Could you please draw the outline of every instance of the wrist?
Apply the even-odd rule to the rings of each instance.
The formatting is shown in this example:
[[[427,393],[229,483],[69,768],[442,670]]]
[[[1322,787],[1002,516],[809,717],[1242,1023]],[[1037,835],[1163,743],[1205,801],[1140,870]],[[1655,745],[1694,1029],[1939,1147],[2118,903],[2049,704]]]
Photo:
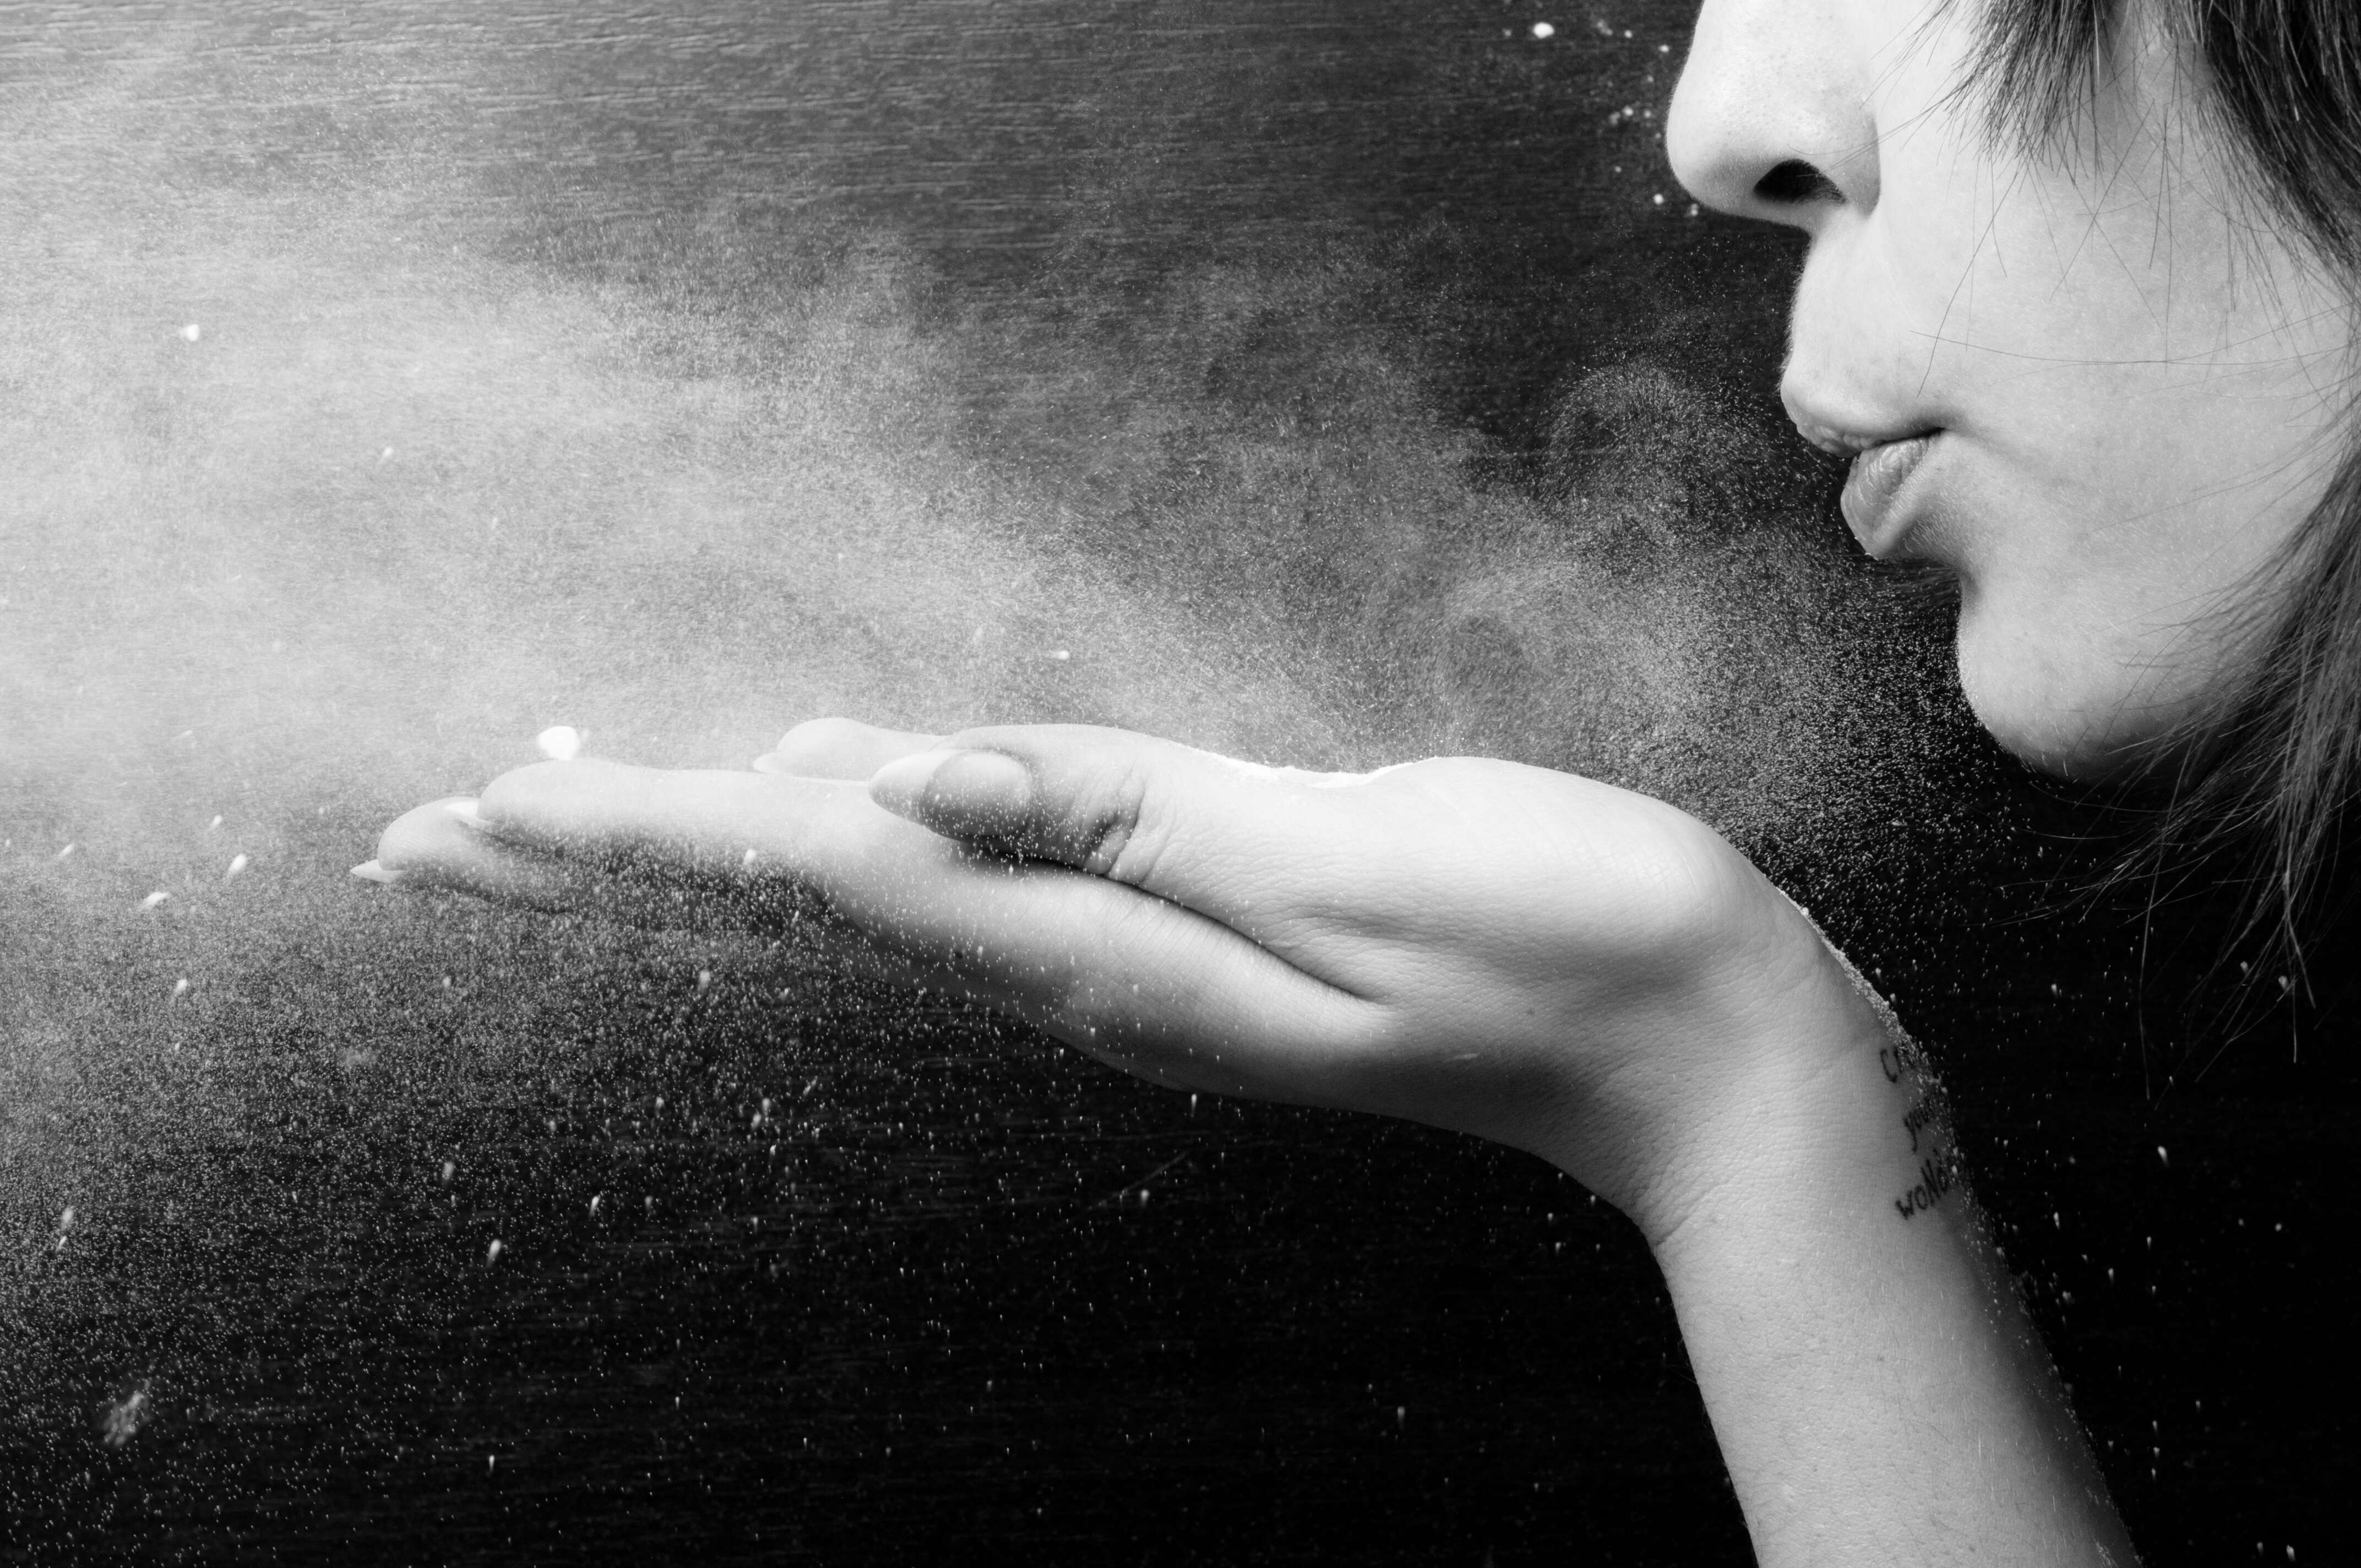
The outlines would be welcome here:
[[[1939,1169],[1953,1172],[1947,1115],[1924,1059],[1888,1009],[1800,910],[1765,883],[1772,905],[1742,948],[1704,971],[1668,1036],[1653,1117],[1630,1119],[1648,1135],[1625,1164],[1633,1178],[1615,1199],[1663,1257],[1702,1222],[1719,1215],[1754,1215],[1793,1202],[1870,1216],[1871,1198],[1940,1151]]]
[[[1797,1012],[1784,1030],[1751,1040],[1743,1095],[1696,1127],[1681,1173],[1666,1172],[1639,1223],[1669,1276],[1698,1254],[1724,1254],[1740,1241],[1752,1247],[1771,1233],[1804,1227],[1828,1234],[1883,1235],[1885,1227],[1928,1228],[1964,1214],[1969,1201],[1945,1102],[1920,1049],[1864,1000]]]

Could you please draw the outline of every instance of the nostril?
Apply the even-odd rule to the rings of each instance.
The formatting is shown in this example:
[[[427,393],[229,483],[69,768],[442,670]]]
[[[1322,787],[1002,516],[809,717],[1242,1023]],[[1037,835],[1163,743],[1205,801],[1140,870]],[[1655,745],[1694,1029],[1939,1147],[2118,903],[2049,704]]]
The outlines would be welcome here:
[[[1841,190],[1814,165],[1800,159],[1788,159],[1774,166],[1757,181],[1752,192],[1761,200],[1783,205],[1795,205],[1825,201],[1841,203],[1845,199]]]

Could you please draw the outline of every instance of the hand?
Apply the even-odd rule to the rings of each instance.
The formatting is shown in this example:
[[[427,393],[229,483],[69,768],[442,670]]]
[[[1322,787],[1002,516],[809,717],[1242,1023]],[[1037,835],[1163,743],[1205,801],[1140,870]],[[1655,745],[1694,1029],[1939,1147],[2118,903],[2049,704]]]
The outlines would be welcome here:
[[[1697,1207],[1749,1144],[1776,1134],[1764,1108],[1788,1103],[1862,1035],[1865,1003],[1806,918],[1705,825],[1655,800],[1577,777],[1493,760],[1440,759],[1350,776],[1259,767],[1126,732],[1076,727],[986,728],[937,740],[826,720],[796,729],[751,773],[656,771],[588,761],[538,764],[500,777],[474,805],[422,806],[386,830],[377,862],[385,875],[544,906],[615,906],[692,882],[750,921],[798,896],[923,982],[965,991],[1126,1069],[1170,1086],[1398,1114],[1517,1145],[1555,1160],[1660,1237]]]

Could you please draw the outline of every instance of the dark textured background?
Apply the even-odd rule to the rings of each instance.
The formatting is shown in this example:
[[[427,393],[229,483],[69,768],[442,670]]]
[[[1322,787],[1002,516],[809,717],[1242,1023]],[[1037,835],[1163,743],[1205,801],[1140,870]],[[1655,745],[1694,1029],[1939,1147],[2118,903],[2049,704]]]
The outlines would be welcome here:
[[[2207,910],[2074,897],[2116,819],[2053,796],[1982,746],[1949,684],[1940,602],[1863,571],[1772,398],[1792,239],[1687,212],[1655,143],[1688,17],[1677,3],[821,4],[652,8],[585,5],[0,6],[0,1495],[9,1561],[1025,1560],[1049,1562],[1742,1562],[1745,1542],[1653,1272],[1630,1228],[1532,1160],[1418,1128],[1158,1092],[979,1017],[854,991],[755,937],[695,929],[623,933],[379,893],[342,880],[391,812],[509,765],[541,723],[588,722],[601,748],[648,761],[732,762],[808,713],[1105,719],[1312,764],[1472,749],[1584,769],[1664,792],[1726,828],[1822,916],[1948,1062],[1982,1189],[2151,1562],[2333,1561],[2347,1539],[2350,1379],[2338,1374],[2353,1080],[2343,1012],[2228,1005]]]

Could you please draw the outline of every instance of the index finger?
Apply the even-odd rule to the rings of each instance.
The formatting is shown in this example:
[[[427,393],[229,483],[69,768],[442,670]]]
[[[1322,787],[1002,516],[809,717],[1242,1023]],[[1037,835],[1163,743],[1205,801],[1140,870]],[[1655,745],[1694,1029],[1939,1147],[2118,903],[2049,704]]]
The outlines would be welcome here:
[[[508,841],[590,861],[647,864],[669,873],[724,877],[789,869],[820,881],[859,871],[893,839],[906,839],[913,850],[927,835],[875,808],[861,781],[718,770],[661,770],[589,759],[518,768],[493,780],[476,802],[485,829]]]
[[[992,859],[876,806],[860,784],[722,772],[666,772],[579,762],[523,768],[495,781],[479,799],[478,813],[499,836],[567,859],[588,856],[745,883],[784,878],[813,892],[836,919],[902,955],[950,969],[969,988],[1090,1050],[1168,1082],[1295,1099],[1323,1099],[1313,1065],[1333,1057],[1365,1026],[1369,1006],[1201,914],[1107,880],[1059,867]]]

